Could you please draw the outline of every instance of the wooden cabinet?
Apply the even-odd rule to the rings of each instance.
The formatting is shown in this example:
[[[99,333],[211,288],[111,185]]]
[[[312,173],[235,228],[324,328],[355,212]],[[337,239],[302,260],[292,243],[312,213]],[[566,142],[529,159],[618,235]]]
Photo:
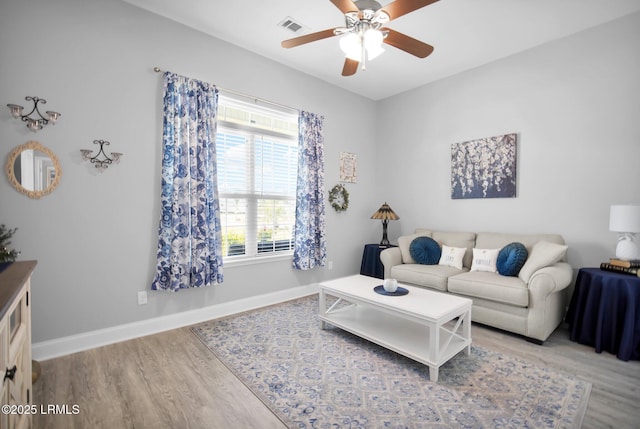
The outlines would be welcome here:
[[[0,429],[23,429],[32,427],[31,415],[33,410],[32,404],[31,344],[30,278],[37,261],[15,262],[0,273],[0,374],[3,378],[0,403],[3,407],[0,417]]]

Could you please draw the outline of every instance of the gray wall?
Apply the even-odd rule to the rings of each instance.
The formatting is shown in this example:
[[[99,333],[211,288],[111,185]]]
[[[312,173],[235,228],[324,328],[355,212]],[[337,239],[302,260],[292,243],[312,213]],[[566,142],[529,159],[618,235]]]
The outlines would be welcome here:
[[[640,203],[640,14],[636,14],[542,46],[379,102],[376,115],[386,119],[378,129],[378,164],[392,166],[395,174],[388,175],[382,185],[383,193],[395,195],[389,202],[401,218],[391,240],[418,227],[451,230],[561,233],[569,245],[568,259],[574,268],[594,266],[614,255],[616,235],[608,230],[609,205],[619,203]],[[518,133],[517,198],[452,200],[450,196],[450,149],[452,143],[514,132]]]
[[[240,299],[358,272],[363,244],[380,240],[380,223],[368,218],[385,199],[402,218],[389,227],[391,240],[420,226],[457,230],[560,232],[570,244],[569,260],[574,267],[597,264],[612,254],[616,236],[607,230],[609,204],[639,200],[640,95],[640,13],[377,103],[354,95],[256,55],[118,1],[78,0],[23,0],[0,3],[0,78],[1,103],[24,103],[24,96],[33,95],[48,99],[47,107],[63,113],[59,123],[34,135],[6,112],[0,115],[0,159],[5,160],[12,148],[29,140],[38,140],[58,154],[64,171],[59,189],[40,200],[30,200],[13,190],[4,176],[0,180],[0,222],[19,228],[12,245],[22,251],[21,259],[39,259],[33,282],[33,342],[39,342]],[[227,88],[325,115],[327,189],[337,183],[339,152],[346,151],[358,154],[358,184],[347,185],[352,198],[348,212],[338,214],[328,208],[327,229],[329,259],[334,261],[334,270],[293,271],[288,261],[227,268],[223,285],[174,293],[149,291],[149,305],[137,306],[136,293],[148,289],[154,272],[159,201],[161,142],[161,76],[151,71],[154,65]],[[450,200],[450,144],[508,132],[519,133],[518,198],[505,200]],[[113,151],[124,152],[123,162],[100,175],[80,159],[79,148],[91,148],[93,139],[110,139]],[[370,123],[373,129],[354,126]],[[385,121],[370,121],[376,115]]]
[[[3,107],[0,111],[0,159],[4,161],[14,146],[36,139],[56,153],[64,170],[59,189],[40,200],[31,200],[15,192],[4,175],[0,179],[0,222],[18,228],[12,247],[22,251],[21,259],[36,259],[40,262],[33,277],[33,342],[38,342],[217,304],[358,272],[363,243],[379,241],[380,223],[368,219],[384,200],[374,187],[374,131],[352,125],[368,122],[375,113],[375,103],[283,66],[120,1],[76,0],[25,0],[0,3],[0,37],[1,43],[0,90],[2,106],[10,102],[25,105],[24,96],[31,95],[47,99],[46,108],[63,113],[59,123],[32,134]],[[352,197],[349,211],[338,214],[329,207],[327,214],[328,258],[334,262],[333,270],[320,269],[304,272],[292,270],[290,261],[226,268],[223,285],[174,293],[149,291],[149,305],[137,306],[137,291],[148,290],[155,270],[160,189],[162,76],[152,71],[154,66],[217,84],[221,87],[325,115],[326,183],[328,189],[338,182],[339,152],[346,151],[358,154],[359,183],[347,186]],[[125,153],[122,162],[101,174],[80,158],[80,148],[93,148],[93,139],[109,139],[112,151]]]

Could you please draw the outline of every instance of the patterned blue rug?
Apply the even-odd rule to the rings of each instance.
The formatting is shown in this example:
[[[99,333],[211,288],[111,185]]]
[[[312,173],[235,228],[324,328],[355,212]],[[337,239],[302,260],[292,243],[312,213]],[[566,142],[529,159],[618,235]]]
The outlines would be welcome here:
[[[201,341],[290,428],[362,429],[383,428],[580,428],[589,398],[591,384],[526,362],[484,349],[474,345],[469,357],[462,352],[441,367],[437,385],[429,381],[428,367],[336,328],[320,330],[318,316],[318,295],[308,297],[197,325],[191,329]]]

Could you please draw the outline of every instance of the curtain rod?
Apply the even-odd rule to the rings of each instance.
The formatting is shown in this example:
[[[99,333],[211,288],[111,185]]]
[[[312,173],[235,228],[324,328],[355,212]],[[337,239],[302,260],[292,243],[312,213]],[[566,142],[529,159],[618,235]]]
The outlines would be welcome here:
[[[229,93],[246,98],[252,100],[257,103],[258,102],[268,104],[293,111],[299,113],[299,109],[294,108],[289,106],[267,100],[259,98],[242,93],[224,88],[217,85],[215,86],[224,92]],[[159,73],[166,71],[156,66],[153,69],[154,72]]]

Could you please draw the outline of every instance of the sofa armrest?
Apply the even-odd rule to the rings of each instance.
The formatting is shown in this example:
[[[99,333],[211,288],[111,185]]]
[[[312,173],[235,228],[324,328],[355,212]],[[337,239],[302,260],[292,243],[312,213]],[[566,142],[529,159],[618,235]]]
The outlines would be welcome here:
[[[572,282],[573,270],[567,262],[559,262],[554,265],[542,268],[533,273],[529,281],[529,308],[525,336],[544,342],[563,320],[568,299],[567,288]]]
[[[570,285],[573,277],[573,271],[570,265],[565,262],[558,262],[556,264],[542,268],[533,273],[529,281],[528,286],[531,292],[535,295],[542,296],[546,296],[564,289]]]
[[[384,278],[390,278],[391,267],[402,264],[402,256],[399,247],[394,247],[383,250],[380,254],[380,260],[384,267]]]

